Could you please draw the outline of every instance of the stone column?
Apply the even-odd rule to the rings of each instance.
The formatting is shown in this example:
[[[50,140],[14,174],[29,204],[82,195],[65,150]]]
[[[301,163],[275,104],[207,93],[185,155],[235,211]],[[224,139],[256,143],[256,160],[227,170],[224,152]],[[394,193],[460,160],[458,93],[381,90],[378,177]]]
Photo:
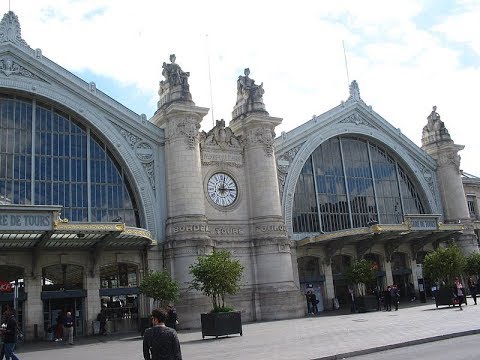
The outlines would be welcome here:
[[[87,296],[84,301],[85,301],[84,307],[85,311],[84,318],[84,333],[87,335],[92,335],[93,333],[92,322],[95,321],[98,314],[101,310],[101,304],[99,292],[100,286],[100,275],[98,271],[95,276],[86,275],[86,281],[85,288],[87,291]]]
[[[432,113],[427,117],[428,121],[423,130],[422,139],[422,148],[437,161],[437,169],[436,171],[441,198],[444,211],[444,223],[462,223],[465,229],[457,242],[465,254],[468,254],[479,250],[477,240],[469,214],[468,207],[461,176],[460,165],[460,157],[457,153],[464,148],[464,146],[455,144],[451,138],[449,133],[434,106]]]
[[[333,300],[335,297],[335,293],[333,277],[331,264],[329,262],[328,264],[324,263],[323,269],[325,277],[325,292],[326,296],[325,303],[325,308],[330,310],[333,309]]]
[[[291,251],[292,245],[288,238],[281,208],[274,152],[274,128],[281,123],[281,119],[268,116],[268,114],[252,112],[231,122],[230,127],[237,136],[242,136],[245,140],[245,171],[248,184],[247,188],[248,194],[249,220],[251,224],[250,236],[253,243],[257,266],[255,290],[259,295],[261,306],[261,314],[256,314],[257,319],[266,320],[286,318],[300,316],[305,312],[302,305],[303,295],[295,285]]]
[[[392,273],[391,262],[387,261],[385,261],[384,266],[385,271],[386,275],[386,285],[392,285],[393,283],[393,275]]]
[[[35,325],[37,325],[38,336],[41,340],[44,336],[44,332],[43,303],[41,299],[42,284],[41,283],[41,277],[35,276],[35,277],[25,274],[25,291],[28,297],[26,302],[24,304],[24,318],[23,320],[25,337],[29,341],[34,340],[34,333]]]
[[[182,303],[177,304],[177,310],[182,317],[181,326],[190,327],[199,327],[199,308],[207,311],[210,304],[207,298],[191,292],[187,292],[188,283],[191,279],[188,269],[196,260],[198,256],[210,252],[213,247],[209,234],[208,222],[205,214],[204,193],[201,166],[199,142],[199,135],[200,123],[209,109],[197,107],[192,103],[173,102],[158,111],[152,120],[157,126],[165,129],[165,159],[168,170],[166,182],[167,188],[167,205],[166,240],[164,247],[165,266],[179,283],[182,294]],[[190,302],[195,300],[195,306]]]

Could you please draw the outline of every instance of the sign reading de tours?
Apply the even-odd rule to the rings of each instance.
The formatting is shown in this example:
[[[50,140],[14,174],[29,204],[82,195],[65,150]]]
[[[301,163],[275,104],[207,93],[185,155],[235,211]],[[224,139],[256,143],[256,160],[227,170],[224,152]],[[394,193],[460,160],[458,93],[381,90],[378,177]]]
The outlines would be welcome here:
[[[53,217],[51,212],[11,212],[7,213],[0,213],[0,231],[12,231],[29,230],[34,231],[38,230],[42,231],[51,230],[53,229]]]

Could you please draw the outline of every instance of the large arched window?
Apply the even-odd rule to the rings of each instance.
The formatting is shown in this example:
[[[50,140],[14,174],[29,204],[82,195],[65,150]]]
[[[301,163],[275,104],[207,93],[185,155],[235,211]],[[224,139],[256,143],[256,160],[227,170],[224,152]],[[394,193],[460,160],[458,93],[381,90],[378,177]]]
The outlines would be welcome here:
[[[62,215],[72,221],[111,221],[116,218],[129,225],[140,227],[138,209],[130,186],[126,174],[102,140],[94,134],[93,130],[81,123],[75,116],[65,113],[51,105],[42,103],[31,99],[7,95],[0,95],[0,204],[62,205],[64,209]]]
[[[293,208],[293,231],[297,233],[331,232],[351,228],[365,227],[373,221],[385,224],[397,224],[402,222],[405,214],[425,214],[425,209],[420,195],[405,170],[388,151],[369,140],[346,136],[339,136],[328,140],[321,144],[306,161],[296,184]]]

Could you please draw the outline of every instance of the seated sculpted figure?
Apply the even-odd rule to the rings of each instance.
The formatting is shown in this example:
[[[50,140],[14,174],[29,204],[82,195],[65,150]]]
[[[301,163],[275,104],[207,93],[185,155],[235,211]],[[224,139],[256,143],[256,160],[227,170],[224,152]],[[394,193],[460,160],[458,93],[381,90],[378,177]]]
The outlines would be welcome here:
[[[264,93],[263,87],[263,83],[259,85],[256,85],[254,80],[249,77],[250,71],[248,67],[244,71],[244,76],[239,76],[237,83],[237,103],[243,99],[244,101],[249,102],[253,102],[257,101],[259,102],[263,102],[262,97]]]
[[[162,66],[163,70],[162,69],[162,74],[170,86],[180,85],[184,86],[188,88],[188,78],[190,74],[189,72],[184,72],[179,65],[175,63],[176,57],[173,53],[170,57],[171,64],[168,64],[164,62]]]

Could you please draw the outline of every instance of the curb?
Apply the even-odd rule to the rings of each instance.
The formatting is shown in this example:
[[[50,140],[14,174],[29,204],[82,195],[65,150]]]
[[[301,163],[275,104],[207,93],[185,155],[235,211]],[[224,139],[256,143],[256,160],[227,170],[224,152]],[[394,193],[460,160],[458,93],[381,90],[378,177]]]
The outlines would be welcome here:
[[[312,359],[313,360],[338,360],[379,352],[400,348],[417,345],[460,337],[465,336],[480,334],[480,329],[475,329],[471,330],[459,332],[431,337],[413,340],[400,343],[393,344],[376,347],[368,349],[354,351],[321,357]]]

